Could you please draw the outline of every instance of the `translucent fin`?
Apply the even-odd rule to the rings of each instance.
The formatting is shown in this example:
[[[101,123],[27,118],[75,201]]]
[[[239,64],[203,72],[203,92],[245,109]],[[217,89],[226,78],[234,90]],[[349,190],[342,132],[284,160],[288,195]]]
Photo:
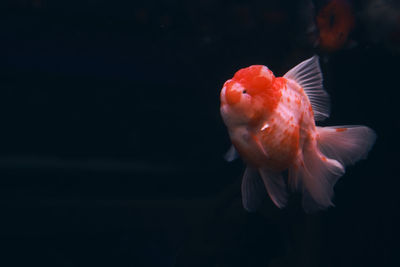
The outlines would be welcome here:
[[[259,172],[261,176],[264,183],[266,189],[271,199],[277,207],[282,208],[287,205],[287,192],[286,185],[281,174],[265,169],[259,169]]]
[[[247,167],[244,174],[241,187],[242,195],[242,199],[243,205],[246,210],[250,212],[254,212],[258,209],[266,195],[266,191],[263,183],[259,174],[257,170],[249,167]]]
[[[229,162],[231,162],[238,158],[239,158],[239,154],[238,153],[233,145],[231,145],[231,146],[227,152],[226,153],[224,157],[225,160]]]
[[[365,159],[369,151],[372,147],[376,139],[376,133],[371,129],[364,126],[353,126],[348,126],[321,127],[317,127],[317,131],[319,136],[318,141],[318,146],[321,152],[328,157],[335,159],[345,165],[353,164],[360,159]]]
[[[302,62],[293,68],[284,75],[284,78],[290,79],[295,81],[303,88],[309,99],[314,113],[314,117],[316,121],[321,121],[329,117],[330,113],[330,101],[328,93],[323,89],[323,80],[319,62],[318,56],[314,56]]]
[[[332,199],[334,193],[333,188],[337,181],[344,173],[344,167],[337,161],[326,157],[320,153],[315,144],[308,144],[303,150],[303,161],[296,167],[297,171],[297,176],[302,187],[303,195],[303,207],[306,212],[312,212],[332,206],[333,206]]]
[[[289,187],[293,192],[296,191],[301,191],[301,183],[299,175],[298,166],[300,166],[303,162],[302,153],[298,153],[295,164],[292,165],[288,170],[288,183]]]

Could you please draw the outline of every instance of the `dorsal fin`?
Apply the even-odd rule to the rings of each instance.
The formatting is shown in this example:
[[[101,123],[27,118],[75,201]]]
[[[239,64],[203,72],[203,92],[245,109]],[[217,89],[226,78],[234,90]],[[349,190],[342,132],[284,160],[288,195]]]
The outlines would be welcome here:
[[[304,90],[309,99],[314,113],[314,117],[316,121],[321,121],[329,117],[330,113],[330,101],[328,93],[324,90],[322,82],[323,80],[318,58],[318,56],[314,56],[302,62],[287,72],[284,76],[284,78],[293,80],[297,82]]]

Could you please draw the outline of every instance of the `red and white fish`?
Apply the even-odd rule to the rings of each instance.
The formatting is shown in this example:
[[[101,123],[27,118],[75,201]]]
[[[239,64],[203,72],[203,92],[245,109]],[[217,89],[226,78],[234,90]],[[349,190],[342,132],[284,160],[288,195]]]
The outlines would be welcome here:
[[[236,150],[247,165],[242,182],[242,197],[244,207],[250,211],[256,210],[261,202],[266,189],[272,201],[280,208],[284,207],[287,203],[288,195],[288,187],[294,191],[301,191],[303,195],[303,207],[308,212],[319,210],[332,206],[333,188],[338,179],[345,173],[344,167],[366,157],[375,141],[376,136],[373,130],[364,126],[349,126],[317,127],[314,122],[328,118],[330,111],[329,94],[323,89],[322,76],[317,55],[293,68],[282,77],[276,77],[266,66],[255,65],[239,70],[232,79],[225,82],[220,94],[221,104],[220,111],[229,133],[233,146],[227,154],[227,160],[233,160]],[[288,169],[288,186],[281,174]]]

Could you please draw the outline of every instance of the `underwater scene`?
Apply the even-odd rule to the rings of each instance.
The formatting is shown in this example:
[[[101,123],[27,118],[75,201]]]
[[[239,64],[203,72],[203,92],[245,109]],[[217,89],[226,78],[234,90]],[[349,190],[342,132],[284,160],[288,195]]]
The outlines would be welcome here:
[[[243,267],[331,267],[400,266],[400,198],[399,187],[400,111],[400,0],[254,0],[245,1],[199,0],[188,1],[176,0],[2,0],[0,4],[0,108],[1,112],[0,145],[0,266],[60,266]]]

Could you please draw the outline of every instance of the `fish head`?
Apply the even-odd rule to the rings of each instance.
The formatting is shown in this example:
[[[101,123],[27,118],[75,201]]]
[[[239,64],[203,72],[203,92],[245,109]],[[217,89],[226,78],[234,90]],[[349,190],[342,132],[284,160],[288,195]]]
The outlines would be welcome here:
[[[274,98],[273,90],[275,78],[274,74],[266,66],[258,65],[254,65],[237,71],[232,79],[226,81],[221,91],[220,99],[221,101],[221,113],[225,123],[228,126],[232,125],[237,126],[248,124],[256,124],[267,117],[271,98]]]

